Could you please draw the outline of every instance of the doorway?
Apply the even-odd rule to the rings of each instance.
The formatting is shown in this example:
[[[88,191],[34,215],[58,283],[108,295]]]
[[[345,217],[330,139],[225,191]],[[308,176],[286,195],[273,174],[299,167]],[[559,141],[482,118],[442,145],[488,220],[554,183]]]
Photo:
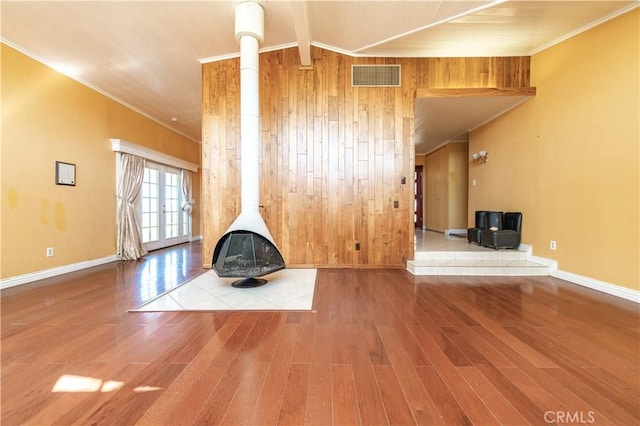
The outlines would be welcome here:
[[[416,165],[414,175],[414,220],[415,228],[422,229],[423,225],[423,165]]]
[[[142,241],[144,248],[148,251],[159,249],[188,241],[190,233],[188,215],[181,209],[183,198],[181,183],[181,170],[151,162],[147,162],[144,171],[144,176],[139,201],[138,211],[141,219]]]

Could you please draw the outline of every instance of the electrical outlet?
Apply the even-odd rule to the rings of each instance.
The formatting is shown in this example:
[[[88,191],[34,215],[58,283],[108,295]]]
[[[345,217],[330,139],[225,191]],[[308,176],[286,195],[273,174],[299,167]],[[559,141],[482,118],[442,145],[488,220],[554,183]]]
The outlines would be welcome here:
[[[53,257],[54,255],[54,249],[53,247],[49,247],[47,248],[46,249],[46,257]]]
[[[556,242],[555,240],[551,240],[550,243],[550,250],[556,250]]]
[[[356,242],[355,245],[355,250],[358,251],[360,250],[360,242]]]

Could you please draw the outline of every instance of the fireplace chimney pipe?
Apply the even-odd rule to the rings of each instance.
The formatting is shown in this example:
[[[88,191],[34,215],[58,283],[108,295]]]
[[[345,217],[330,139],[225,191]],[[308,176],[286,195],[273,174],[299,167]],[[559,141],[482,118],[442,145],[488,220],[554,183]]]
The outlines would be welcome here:
[[[259,43],[263,41],[264,35],[264,9],[259,3],[250,1],[240,3],[236,8],[235,19],[235,38],[240,42],[240,128],[241,145],[240,149],[241,159],[241,213],[231,226],[230,230],[244,229],[254,231],[268,239],[275,246],[274,240],[259,212],[260,172],[260,137],[259,114]]]
[[[241,143],[241,208],[243,213],[248,212],[259,213],[259,205],[260,136],[259,119],[259,43],[263,41],[264,33],[264,11],[261,5],[255,2],[244,2],[237,5],[235,19],[235,36],[240,44],[240,92],[241,98],[240,107]]]

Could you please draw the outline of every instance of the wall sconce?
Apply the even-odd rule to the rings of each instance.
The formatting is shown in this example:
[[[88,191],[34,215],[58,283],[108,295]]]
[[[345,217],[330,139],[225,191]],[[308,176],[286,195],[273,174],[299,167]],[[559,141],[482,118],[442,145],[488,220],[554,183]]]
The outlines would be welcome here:
[[[488,157],[488,152],[484,150],[483,150],[476,153],[472,154],[472,158],[474,163],[481,164],[486,162]]]

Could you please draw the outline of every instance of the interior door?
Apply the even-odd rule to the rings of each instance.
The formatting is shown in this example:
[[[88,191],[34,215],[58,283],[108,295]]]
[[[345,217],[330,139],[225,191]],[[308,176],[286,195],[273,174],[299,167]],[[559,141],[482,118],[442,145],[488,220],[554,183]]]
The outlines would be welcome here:
[[[423,167],[424,166],[420,165],[415,166],[414,181],[414,217],[415,227],[422,229],[423,225]]]
[[[181,186],[181,170],[153,163],[146,162],[140,200],[139,211],[142,227],[142,241],[146,250],[154,250],[188,241],[190,231],[184,223],[185,217],[181,208],[183,198]]]

